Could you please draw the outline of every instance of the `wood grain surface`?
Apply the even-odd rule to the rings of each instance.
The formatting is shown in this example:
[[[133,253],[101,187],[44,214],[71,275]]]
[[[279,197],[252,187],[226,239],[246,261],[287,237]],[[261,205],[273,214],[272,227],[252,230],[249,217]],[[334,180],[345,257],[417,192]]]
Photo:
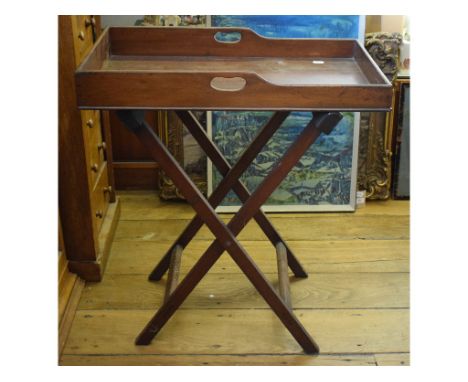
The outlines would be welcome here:
[[[408,228],[409,218],[405,216],[393,216],[391,220],[385,220],[378,216],[367,216],[363,217],[351,215],[345,216],[337,216],[309,215],[292,219],[272,218],[272,223],[286,241],[295,241],[304,239],[315,240],[388,240],[394,239],[405,240],[409,238]],[[176,239],[178,234],[188,224],[188,220],[171,219],[166,221],[159,220],[151,221],[121,221],[116,232],[116,240],[156,241]],[[246,225],[239,236],[239,240],[256,241],[264,241],[266,238],[260,228],[252,221]],[[202,227],[193,240],[210,240],[214,237],[207,227]],[[228,217],[224,219],[225,223],[229,221]]]
[[[294,308],[328,309],[353,308],[409,308],[409,302],[408,298],[409,280],[408,273],[312,273],[307,279],[300,279],[290,276],[290,280],[292,304]],[[115,309],[155,309],[162,304],[166,285],[166,277],[158,282],[148,281],[144,275],[106,275],[101,283],[88,283],[82,295],[79,309],[105,309],[111,307]],[[209,274],[204,278],[180,309],[194,309],[198,308],[209,309],[227,308],[232,309],[269,309],[267,305],[245,276],[239,272],[233,273]],[[269,279],[276,287],[278,282],[278,274],[269,274]],[[273,256],[271,262],[277,261]]]
[[[290,241],[290,246],[304,267],[313,273],[322,272],[340,273],[357,272],[409,272],[409,245],[408,240],[348,240],[334,241],[324,240],[306,241]],[[170,247],[173,242],[167,241],[124,241],[114,241],[106,274],[149,274],[155,265]],[[242,241],[242,244],[265,273],[276,273],[276,265],[274,259],[274,250],[271,244],[265,241]],[[207,240],[194,240],[185,248],[181,268],[182,272],[187,272],[211,242]],[[212,268],[210,273],[238,273],[238,267],[228,255],[224,254]],[[134,256],[128,255],[134,252]]]
[[[371,203],[354,213],[318,214],[272,214],[272,220],[282,234],[291,236],[288,243],[309,274],[307,279],[295,279],[290,272],[291,296],[294,313],[322,348],[320,356],[307,356],[228,255],[224,254],[149,346],[134,346],[134,339],[164,299],[167,275],[159,282],[149,282],[146,277],[193,214],[187,204],[160,202],[153,192],[119,192],[122,208],[121,219],[105,275],[101,283],[87,283],[82,293],[77,312],[60,361],[61,365],[348,365],[409,365],[409,204],[406,200]],[[240,241],[275,287],[278,281],[275,247],[257,235],[258,229],[253,225],[245,229],[246,240]],[[180,269],[182,278],[211,242],[205,232],[184,250]]]
[[[111,27],[104,32],[94,48],[76,72],[78,103],[81,108],[120,109],[255,110],[337,110],[342,111],[389,110],[391,106],[392,90],[391,85],[357,40],[338,39],[275,39],[265,38],[248,29],[236,28],[241,37],[239,42],[220,42],[214,38],[217,33],[231,33],[234,29],[218,28],[119,28]],[[212,86],[214,80],[218,82],[228,82],[234,79],[240,80],[246,85],[235,89],[231,87]]]
[[[147,346],[138,346],[134,344],[135,336],[153,315],[154,310],[78,310],[63,354],[280,354],[303,353],[302,349],[271,310],[233,309],[219,309],[215,311],[202,309],[178,310],[174,316],[160,332],[157,339]],[[322,353],[364,353],[403,352],[408,350],[408,327],[409,315],[407,309],[365,310],[354,309],[308,310],[294,309],[295,313],[306,329],[320,345]]]

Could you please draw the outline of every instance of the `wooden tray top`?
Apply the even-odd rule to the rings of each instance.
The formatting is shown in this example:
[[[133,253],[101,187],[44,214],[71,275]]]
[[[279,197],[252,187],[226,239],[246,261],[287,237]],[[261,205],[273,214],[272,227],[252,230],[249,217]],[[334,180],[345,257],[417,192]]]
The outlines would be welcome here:
[[[225,28],[111,27],[104,31],[94,48],[76,71],[76,83],[79,107],[85,109],[177,109],[228,110],[337,110],[344,111],[389,110],[391,106],[392,86],[357,40],[318,39],[273,39],[261,37],[250,29],[240,28]]]

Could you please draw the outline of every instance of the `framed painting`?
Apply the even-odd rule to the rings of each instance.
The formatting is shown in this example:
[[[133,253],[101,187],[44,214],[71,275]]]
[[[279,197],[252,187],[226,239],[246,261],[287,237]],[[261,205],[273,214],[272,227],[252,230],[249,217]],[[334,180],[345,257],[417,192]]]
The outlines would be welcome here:
[[[394,103],[397,90],[395,88],[392,112],[363,112],[360,116],[360,129],[357,186],[358,190],[364,191],[367,199],[372,200],[385,200],[390,197],[391,179],[392,150],[393,122],[396,107]],[[402,39],[401,33],[392,33],[378,32],[376,33],[367,33],[365,37],[365,46],[371,57],[387,77],[389,81],[395,84],[399,67],[399,49]]]
[[[343,113],[344,118],[330,135],[320,137],[299,162],[268,200],[262,208],[265,212],[316,211],[355,211],[359,127],[359,113]],[[207,18],[207,25],[225,27],[249,27],[264,37],[285,38],[350,38],[364,40],[364,16],[252,16],[214,15]],[[234,163],[261,126],[270,118],[272,112],[243,112],[215,111],[207,115],[207,124],[208,132],[230,163]],[[270,141],[240,179],[252,193],[274,165],[277,159],[286,151],[294,136],[298,134],[310,119],[312,113],[302,112],[293,112],[286,120]],[[230,192],[217,209],[218,212],[236,212],[239,208],[240,202],[234,193]],[[222,178],[208,160],[208,194],[212,193]]]

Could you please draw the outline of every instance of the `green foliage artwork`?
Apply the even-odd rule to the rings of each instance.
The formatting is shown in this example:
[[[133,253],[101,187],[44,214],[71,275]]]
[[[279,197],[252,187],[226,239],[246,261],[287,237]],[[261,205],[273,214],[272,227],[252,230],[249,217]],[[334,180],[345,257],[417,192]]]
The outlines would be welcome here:
[[[354,113],[344,113],[344,118],[329,136],[321,135],[314,145],[308,150],[298,163],[268,200],[266,205],[284,206],[289,205],[349,205],[351,194],[352,165],[354,118]],[[265,124],[271,116],[272,112],[217,112],[213,114],[212,129],[212,137],[232,166],[255,136],[261,126]],[[312,113],[296,112],[289,116],[240,179],[252,193],[275,165],[296,137],[310,120]],[[237,206],[241,203],[232,191],[224,199],[222,206]],[[213,188],[217,186],[221,179],[221,175],[213,168]]]

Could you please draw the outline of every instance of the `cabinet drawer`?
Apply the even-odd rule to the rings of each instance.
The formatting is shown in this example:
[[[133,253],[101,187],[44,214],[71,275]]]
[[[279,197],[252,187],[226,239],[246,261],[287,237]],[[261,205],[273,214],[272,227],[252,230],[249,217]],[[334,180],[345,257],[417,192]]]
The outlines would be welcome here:
[[[91,199],[92,213],[94,229],[96,236],[99,232],[106,213],[109,202],[109,193],[110,189],[108,179],[107,167],[107,163],[104,163],[99,172],[97,181],[94,188],[91,193]]]
[[[95,21],[93,16],[85,15],[78,15],[76,16],[72,16],[72,26],[74,42],[75,57],[76,65],[80,64],[82,60],[86,55],[94,44],[93,33],[93,24]]]
[[[87,164],[90,174],[90,185],[91,189],[95,185],[97,178],[105,159],[105,154],[104,154],[106,147],[102,140],[102,134],[100,122],[100,116],[99,111],[90,110],[86,110],[81,112],[85,143],[86,155],[88,163]]]

